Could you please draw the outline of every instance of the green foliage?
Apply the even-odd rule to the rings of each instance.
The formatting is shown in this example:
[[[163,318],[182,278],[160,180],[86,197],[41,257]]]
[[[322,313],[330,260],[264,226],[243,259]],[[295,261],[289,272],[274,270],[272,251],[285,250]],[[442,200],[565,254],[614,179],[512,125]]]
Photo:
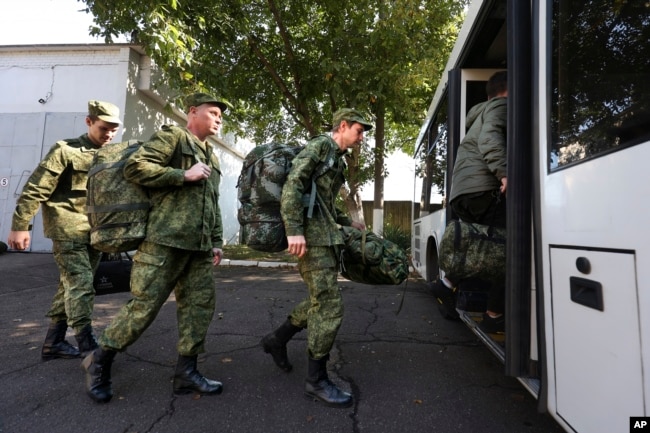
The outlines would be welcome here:
[[[273,141],[302,141],[329,128],[332,113],[341,107],[350,106],[372,114],[377,122],[373,132],[376,152],[384,155],[399,147],[410,154],[428,107],[428,102],[441,74],[459,28],[467,0],[359,0],[353,4],[343,4],[336,0],[299,1],[257,0],[195,0],[188,2],[176,0],[83,0],[98,25],[92,32],[109,40],[119,34],[131,34],[166,73],[165,82],[181,92],[207,89],[234,103],[234,108],[228,112],[225,128],[259,143]],[[386,171],[380,166],[375,171],[373,150],[365,147],[352,156],[361,169],[349,172],[350,193],[354,196],[360,186],[374,175],[376,184],[383,180]]]

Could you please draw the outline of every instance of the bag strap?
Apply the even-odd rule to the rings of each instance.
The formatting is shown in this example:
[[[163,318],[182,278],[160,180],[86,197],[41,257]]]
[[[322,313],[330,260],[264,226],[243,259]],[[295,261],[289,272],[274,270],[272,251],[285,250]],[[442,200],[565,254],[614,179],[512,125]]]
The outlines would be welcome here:
[[[316,202],[316,198],[318,194],[316,186],[316,179],[323,175],[331,168],[331,164],[327,163],[321,162],[317,168],[313,172],[311,180],[311,190],[309,194],[307,218],[312,218],[314,209]],[[330,147],[326,160],[326,162],[330,161],[334,155],[334,149]]]

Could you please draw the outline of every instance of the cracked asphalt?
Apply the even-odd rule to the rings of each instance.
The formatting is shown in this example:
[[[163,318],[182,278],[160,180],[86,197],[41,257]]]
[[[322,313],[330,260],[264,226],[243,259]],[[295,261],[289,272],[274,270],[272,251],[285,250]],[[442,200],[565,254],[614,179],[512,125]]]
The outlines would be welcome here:
[[[420,280],[410,279],[400,286],[371,286],[339,280],[345,303],[345,316],[329,365],[331,379],[355,396],[355,405],[347,409],[330,409],[303,397],[303,383],[306,372],[306,332],[301,332],[289,343],[288,352],[295,369],[289,374],[278,369],[259,346],[260,339],[283,321],[293,307],[306,293],[296,268],[221,266],[214,270],[217,306],[206,344],[207,353],[199,357],[199,369],[205,376],[224,382],[224,392],[218,396],[173,396],[171,383],[177,355],[175,347],[177,331],[173,296],[169,299],[152,325],[136,343],[117,356],[113,366],[114,399],[108,404],[96,404],[85,395],[80,360],[40,361],[40,351],[48,323],[45,315],[57,285],[58,273],[51,254],[0,253],[0,366],[0,432],[5,433],[172,433],[232,432],[239,433],[278,433],[509,432],[552,433],[562,431],[548,414],[537,413],[535,399],[514,379],[503,376],[503,366],[462,323],[443,319],[439,314],[433,297]],[[94,326],[99,333],[129,298],[128,292],[96,297]],[[67,340],[75,342],[71,331]]]

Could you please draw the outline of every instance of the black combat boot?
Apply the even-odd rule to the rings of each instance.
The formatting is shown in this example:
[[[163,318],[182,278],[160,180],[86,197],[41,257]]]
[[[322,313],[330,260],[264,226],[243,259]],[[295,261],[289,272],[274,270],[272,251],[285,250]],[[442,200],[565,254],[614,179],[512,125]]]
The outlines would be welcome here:
[[[309,358],[308,369],[308,376],[305,382],[305,393],[306,397],[321,402],[327,406],[339,408],[346,408],[352,406],[353,402],[353,398],[350,394],[339,389],[335,384],[330,381],[327,371],[327,362],[330,356],[326,356],[320,359]]]
[[[75,335],[75,340],[76,338],[78,344],[79,350],[83,356],[87,356],[91,352],[98,348],[98,344],[96,339],[91,325],[87,323],[82,329],[82,330]]]
[[[223,387],[221,382],[215,381],[204,377],[197,369],[197,356],[185,356],[179,355],[175,373],[173,385],[175,394],[186,394],[194,392],[203,395],[221,394]]]
[[[82,361],[82,367],[85,371],[85,385],[87,394],[95,401],[99,403],[106,403],[110,401],[113,395],[111,377],[111,368],[116,352],[112,350],[106,350],[99,346]]]
[[[80,353],[77,348],[66,341],[65,337],[68,326],[66,321],[62,320],[55,323],[50,323],[46,337],[43,345],[41,354],[42,360],[46,361],[58,358],[71,359],[80,357]]]
[[[270,353],[272,356],[274,361],[278,367],[287,372],[292,371],[292,365],[288,360],[286,343],[297,333],[303,329],[292,324],[288,318],[281,326],[271,333],[267,335],[260,341],[265,353]]]

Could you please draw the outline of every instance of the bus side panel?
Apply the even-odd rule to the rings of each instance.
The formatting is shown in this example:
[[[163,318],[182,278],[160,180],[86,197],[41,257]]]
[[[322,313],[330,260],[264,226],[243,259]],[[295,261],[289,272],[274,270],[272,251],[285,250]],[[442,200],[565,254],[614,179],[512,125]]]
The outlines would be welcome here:
[[[544,258],[544,275],[547,349],[547,365],[549,376],[549,409],[578,432],[603,433],[624,430],[631,416],[643,416],[648,414],[647,396],[650,390],[647,373],[650,369],[650,321],[647,310],[640,307],[650,305],[650,291],[638,289],[650,287],[650,231],[648,227],[650,183],[639,180],[650,157],[650,143],[643,143],[581,163],[553,173],[541,175],[542,195],[542,250],[547,252]],[[595,298],[583,303],[579,297]]]
[[[433,281],[439,273],[438,264],[438,253],[439,241],[442,237],[446,225],[445,208],[437,211],[413,221],[412,234],[412,263],[416,271],[427,281]]]

